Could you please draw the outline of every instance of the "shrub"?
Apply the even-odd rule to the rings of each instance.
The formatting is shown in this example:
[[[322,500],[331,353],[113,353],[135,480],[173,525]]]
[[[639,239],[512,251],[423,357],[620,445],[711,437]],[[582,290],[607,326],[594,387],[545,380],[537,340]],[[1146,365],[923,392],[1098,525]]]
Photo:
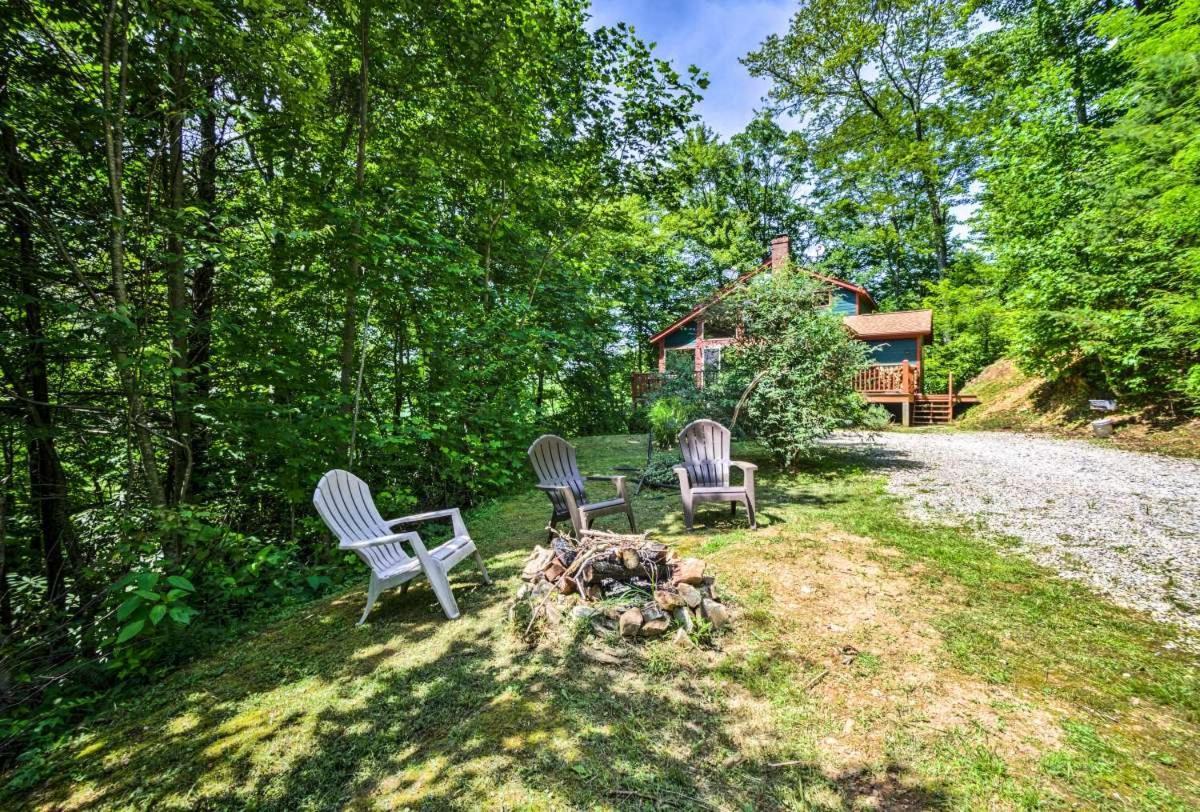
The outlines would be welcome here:
[[[892,421],[892,416],[884,407],[879,404],[870,404],[862,411],[860,423],[860,426],[869,431],[881,431],[887,428]]]
[[[682,460],[678,452],[655,452],[642,472],[642,479],[645,484],[658,487],[672,487],[677,484],[677,479],[673,470],[675,466],[682,464]]]
[[[666,396],[655,400],[648,412],[648,418],[655,447],[666,450],[674,446],[678,434],[688,422],[689,414],[685,405],[678,397]]]
[[[734,368],[743,379],[749,379],[739,420],[749,419],[749,432],[783,463],[789,465],[813,452],[819,440],[835,429],[863,425],[866,403],[853,389],[854,376],[869,365],[867,345],[853,338],[845,328],[840,316],[816,305],[828,299],[821,285],[806,275],[786,270],[757,278],[736,295],[751,334],[749,340],[738,343],[725,366]]]

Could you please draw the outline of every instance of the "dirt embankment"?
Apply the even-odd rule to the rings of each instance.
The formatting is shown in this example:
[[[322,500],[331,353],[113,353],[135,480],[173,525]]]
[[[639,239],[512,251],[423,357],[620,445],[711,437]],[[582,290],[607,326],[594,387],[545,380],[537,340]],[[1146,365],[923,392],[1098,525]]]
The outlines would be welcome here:
[[[1083,381],[1071,380],[1051,383],[1040,377],[1022,372],[1012,360],[1002,359],[989,366],[963,388],[964,393],[978,395],[982,402],[968,411],[955,423],[961,428],[975,430],[1015,430],[1029,432],[1043,432],[1059,436],[1082,438],[1091,437],[1090,421],[1102,416],[1088,409],[1088,397],[1095,397]],[[1200,457],[1200,419],[1185,413],[1172,413],[1160,406],[1129,406],[1119,403],[1119,409],[1111,415],[1115,423],[1115,432],[1109,443],[1122,448],[1187,457]]]

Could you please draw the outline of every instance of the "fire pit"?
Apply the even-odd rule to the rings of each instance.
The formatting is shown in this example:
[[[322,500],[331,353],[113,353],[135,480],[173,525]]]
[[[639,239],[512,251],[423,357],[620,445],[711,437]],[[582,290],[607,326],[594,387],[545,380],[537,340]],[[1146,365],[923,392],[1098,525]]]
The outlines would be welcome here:
[[[540,624],[545,628],[561,627],[564,616],[586,620],[594,633],[604,635],[616,633],[629,640],[660,637],[675,627],[678,640],[686,640],[698,625],[716,630],[728,622],[729,612],[717,598],[715,578],[706,571],[706,562],[697,558],[680,558],[664,545],[649,541],[646,534],[618,534],[588,529],[577,540],[553,530],[550,547],[535,546],[522,571],[522,583],[510,614],[516,625],[524,621],[523,637],[532,641]]]

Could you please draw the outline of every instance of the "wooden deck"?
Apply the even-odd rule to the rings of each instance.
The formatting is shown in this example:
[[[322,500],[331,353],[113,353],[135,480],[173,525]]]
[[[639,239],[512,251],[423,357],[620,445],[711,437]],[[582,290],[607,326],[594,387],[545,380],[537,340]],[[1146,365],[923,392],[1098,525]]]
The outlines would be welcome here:
[[[632,398],[635,405],[639,403],[650,393],[656,390],[661,384],[664,374],[659,372],[633,372],[631,375],[631,386]]]
[[[921,366],[906,361],[899,364],[876,364],[857,374],[854,384],[856,391],[860,392],[868,402],[886,404],[901,404],[903,425],[929,425],[952,422],[955,406],[979,403],[978,397],[971,395],[961,395],[954,391],[951,374],[947,393],[924,393]]]
[[[921,365],[903,362],[899,364],[876,364],[857,374],[853,386],[868,402],[901,405],[901,418],[904,425],[928,425],[950,423],[956,406],[980,403],[977,396],[957,394],[953,388],[953,379],[951,375],[947,393],[924,393]],[[655,372],[633,372],[631,378],[631,392],[635,405],[661,385],[665,373]]]

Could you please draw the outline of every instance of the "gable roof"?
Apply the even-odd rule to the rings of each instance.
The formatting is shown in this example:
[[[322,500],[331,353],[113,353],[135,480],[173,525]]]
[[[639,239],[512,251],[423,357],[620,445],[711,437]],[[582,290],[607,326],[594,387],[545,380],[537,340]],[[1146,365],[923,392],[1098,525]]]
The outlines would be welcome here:
[[[932,334],[932,322],[933,310],[916,310],[866,314],[847,316],[843,321],[859,339],[867,339]]]
[[[710,307],[725,298],[740,286],[758,274],[771,268],[771,263],[768,259],[754,269],[740,276],[735,280],[720,289],[709,299],[697,305],[685,315],[649,339],[649,343],[655,343],[686,325]],[[875,302],[869,293],[863,287],[832,277],[823,275],[812,271],[804,270],[803,272],[821,281],[853,292],[864,297],[875,307]]]

